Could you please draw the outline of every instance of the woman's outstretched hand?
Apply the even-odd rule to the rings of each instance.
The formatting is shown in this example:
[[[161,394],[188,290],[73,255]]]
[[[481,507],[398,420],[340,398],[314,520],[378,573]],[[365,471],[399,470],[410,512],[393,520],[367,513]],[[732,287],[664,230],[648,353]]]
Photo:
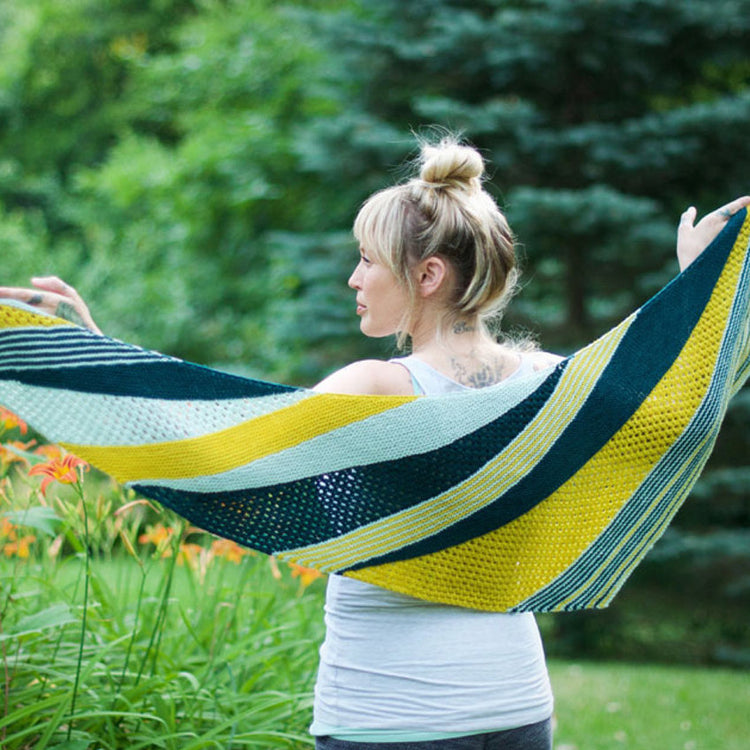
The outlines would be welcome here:
[[[684,270],[694,260],[699,256],[724,227],[731,216],[750,204],[750,196],[743,196],[719,208],[703,217],[696,225],[697,208],[691,206],[682,214],[677,233],[677,254],[680,270]]]
[[[57,277],[53,276],[32,278],[31,282],[34,288],[10,287],[0,287],[0,298],[11,299],[22,302],[86,328],[96,333],[102,332],[94,322],[87,305],[75,289]]]

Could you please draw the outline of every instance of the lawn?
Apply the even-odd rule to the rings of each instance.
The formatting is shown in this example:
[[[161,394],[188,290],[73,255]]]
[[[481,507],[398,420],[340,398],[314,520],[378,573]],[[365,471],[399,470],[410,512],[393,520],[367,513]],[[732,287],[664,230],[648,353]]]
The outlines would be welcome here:
[[[6,750],[53,747],[75,750],[107,748],[309,748],[307,735],[318,644],[322,636],[323,581],[304,581],[297,570],[279,569],[263,556],[203,559],[196,545],[192,565],[187,558],[141,557],[141,564],[125,554],[93,561],[81,675],[73,723],[68,722],[79,647],[83,574],[82,556],[71,556],[57,561],[4,559],[1,566],[4,592],[12,585],[12,601],[6,601],[2,642],[9,694],[0,728]],[[663,750],[746,750],[749,733],[750,680],[740,671],[607,663],[571,663],[552,660],[550,666],[556,697],[556,750],[592,750],[618,748],[659,748]]]
[[[750,746],[750,679],[746,672],[720,669],[617,663],[570,663],[551,661],[550,668],[556,700],[555,750],[611,750],[621,748],[640,750],[745,750]]]

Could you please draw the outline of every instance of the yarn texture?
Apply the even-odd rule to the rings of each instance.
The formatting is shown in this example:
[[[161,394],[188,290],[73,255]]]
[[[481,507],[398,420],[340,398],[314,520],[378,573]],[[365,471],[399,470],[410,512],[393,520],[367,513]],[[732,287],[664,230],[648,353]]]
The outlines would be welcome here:
[[[0,402],[44,435],[143,495],[168,506],[203,529],[291,562],[355,578],[427,600],[493,611],[559,611],[606,606],[673,517],[698,477],[710,453],[731,396],[742,386],[750,370],[750,289],[748,249],[750,219],[742,209],[703,254],[653,298],[607,334],[550,369],[497,386],[449,396],[411,397],[356,396],[322,393],[230,375],[101,336],[13,301],[0,302]]]

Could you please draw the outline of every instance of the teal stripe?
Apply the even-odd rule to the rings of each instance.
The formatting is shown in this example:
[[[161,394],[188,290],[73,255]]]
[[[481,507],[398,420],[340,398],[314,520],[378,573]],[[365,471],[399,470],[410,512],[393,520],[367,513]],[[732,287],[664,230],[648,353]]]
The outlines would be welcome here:
[[[315,394],[301,390],[249,399],[226,400],[218,409],[215,400],[196,400],[189,402],[130,396],[126,398],[81,392],[68,392],[62,395],[58,389],[8,382],[2,384],[3,405],[14,413],[24,413],[26,421],[36,425],[46,424],[51,413],[58,417],[45,428],[45,437],[52,442],[64,442],[70,444],[105,446],[109,445],[136,446],[152,443],[189,439],[230,428],[250,419],[296,403]],[[144,431],[144,423],[149,425],[148,431]]]
[[[258,488],[278,482],[280,477],[289,482],[346,469],[351,466],[367,466],[376,463],[398,461],[414,454],[416,445],[422,454],[444,448],[488,425],[516,407],[537,390],[550,375],[549,371],[521,378],[505,385],[445,397],[433,396],[416,400],[315,438],[219,475],[181,480],[149,480],[149,484],[183,490],[223,492]]]
[[[571,599],[565,609],[603,606],[615,595],[633,569],[658,539],[688,494],[710,454],[730,397],[728,385],[733,379],[735,364],[745,343],[737,333],[743,325],[750,307],[750,259],[746,259],[738,284],[738,289],[717,359],[717,365],[705,397],[682,434],[607,528],[577,561],[553,582],[517,606],[514,611],[549,611],[558,607],[559,603]],[[670,476],[676,482],[656,506],[648,511],[654,500],[668,485]],[[618,545],[632,529],[636,529],[627,544]],[[601,564],[608,556],[612,558],[604,568]]]

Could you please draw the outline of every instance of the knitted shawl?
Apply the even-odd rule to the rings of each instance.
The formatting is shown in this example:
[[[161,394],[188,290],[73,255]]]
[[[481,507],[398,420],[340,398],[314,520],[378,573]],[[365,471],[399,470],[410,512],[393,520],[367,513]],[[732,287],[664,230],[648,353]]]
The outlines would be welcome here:
[[[392,397],[328,394],[234,376],[100,336],[15,302],[0,304],[0,402],[46,436],[144,496],[155,499],[206,530],[290,562],[348,576],[431,601],[495,611],[554,611],[606,606],[678,510],[708,458],[730,398],[747,378],[750,347],[748,332],[750,218],[743,209],[696,261],[635,313],[598,340],[549,369],[488,388],[448,396]]]

